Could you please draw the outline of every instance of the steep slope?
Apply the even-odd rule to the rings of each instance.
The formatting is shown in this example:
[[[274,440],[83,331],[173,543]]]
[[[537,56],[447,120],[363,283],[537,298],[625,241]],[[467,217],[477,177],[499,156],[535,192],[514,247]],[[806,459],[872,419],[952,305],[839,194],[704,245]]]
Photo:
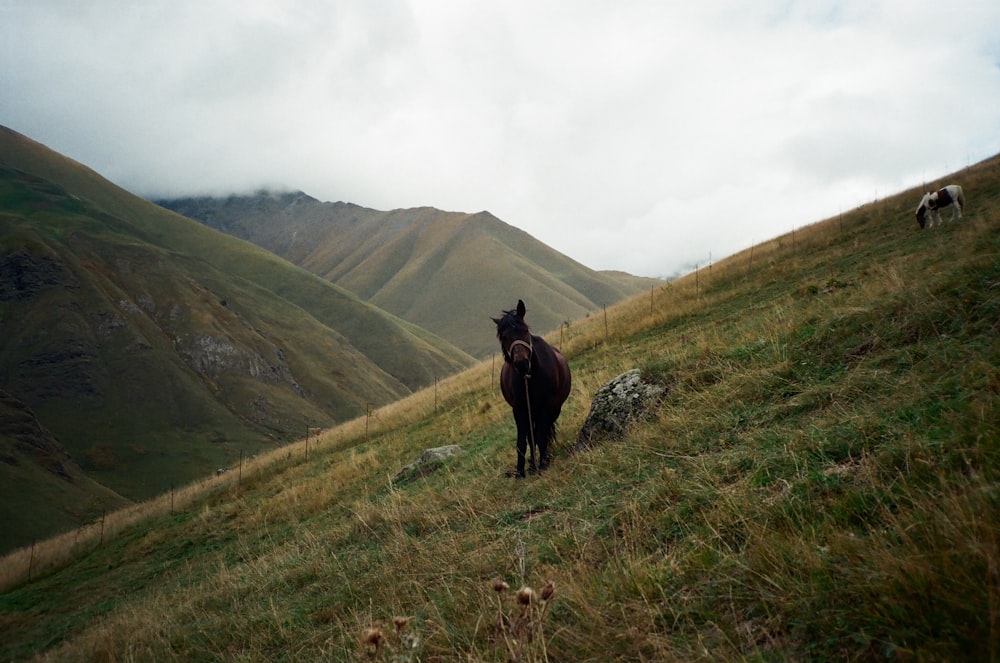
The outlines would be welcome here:
[[[519,297],[528,302],[536,330],[545,332],[649,288],[660,281],[622,274],[595,272],[486,212],[472,214],[445,212],[432,208],[401,209],[383,212],[347,203],[323,203],[303,193],[260,193],[250,196],[184,198],[156,201],[161,205],[220,230],[248,240],[356,293],[359,297],[435,333],[476,356],[486,356],[496,345],[483,328],[484,315],[512,306]]]
[[[352,294],[246,242],[224,235],[125,192],[89,170],[7,129],[0,129],[0,387],[24,403],[89,476],[128,498],[144,498],[199,477],[267,447],[304,436],[307,426],[327,427],[394,400],[468,364],[472,358],[441,339],[364,303]]]
[[[124,658],[297,661],[365,659],[361,638],[381,623],[383,637],[371,660],[511,660],[595,661],[780,660],[996,660],[1000,546],[1000,158],[960,173],[969,202],[963,221],[919,232],[912,211],[920,191],[907,192],[763,244],[671,284],[608,310],[608,326],[596,318],[571,324],[565,345],[576,385],[561,419],[564,440],[548,473],[517,482],[502,476],[513,461],[514,427],[487,362],[388,409],[372,429],[353,421],[315,442],[308,456],[301,444],[262,462],[240,483],[224,476],[176,512],[160,502],[99,547],[93,540],[76,559],[0,593],[0,658],[64,661]],[[667,389],[661,404],[619,441],[567,455],[596,389],[621,372],[635,367]],[[457,444],[464,450],[435,472],[407,481],[386,480],[430,446]],[[555,582],[548,604],[521,604],[493,578],[536,587]],[[418,651],[412,653],[391,624],[395,615],[407,617],[405,633],[416,636]],[[530,638],[522,618],[540,606]],[[26,568],[27,552],[0,567]]]

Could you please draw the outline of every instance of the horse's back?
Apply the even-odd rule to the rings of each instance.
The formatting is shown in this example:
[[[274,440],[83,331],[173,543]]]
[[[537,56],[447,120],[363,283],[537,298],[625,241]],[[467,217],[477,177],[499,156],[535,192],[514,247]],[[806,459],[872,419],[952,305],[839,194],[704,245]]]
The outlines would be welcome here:
[[[941,188],[936,193],[939,204],[941,207],[946,206],[956,201],[961,204],[964,199],[964,193],[962,187],[956,184],[952,184]]]
[[[964,195],[964,191],[960,185],[951,185],[953,189],[952,194],[953,199],[958,202],[959,206],[964,207],[965,202]]]

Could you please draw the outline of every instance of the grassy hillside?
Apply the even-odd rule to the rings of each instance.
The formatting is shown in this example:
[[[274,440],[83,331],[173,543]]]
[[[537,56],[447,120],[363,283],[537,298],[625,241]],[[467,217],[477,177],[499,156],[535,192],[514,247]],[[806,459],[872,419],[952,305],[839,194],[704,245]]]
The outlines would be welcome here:
[[[53,183],[75,199],[93,205],[109,217],[129,223],[131,232],[142,232],[141,240],[180,256],[215,267],[227,280],[241,279],[304,310],[324,325],[338,331],[346,323],[345,339],[378,364],[383,370],[410,387],[423,386],[433,381],[434,377],[469,363],[469,357],[440,338],[361,302],[353,294],[312,277],[302,270],[290,269],[286,261],[243,242],[234,243],[224,235],[136,196],[114,185],[83,165],[66,158],[6,128],[0,127],[0,164],[32,175]]]
[[[9,491],[0,506],[5,525],[0,551],[93,519],[95,508],[121,505],[122,498],[145,499],[237,462],[239,458],[302,437],[307,426],[327,427],[399,398],[473,362],[470,357],[450,344],[259,248],[210,229],[133,196],[86,169],[9,130],[0,128],[0,389],[15,397],[86,477],[106,486],[94,506],[82,510],[77,479],[28,464],[9,462],[2,472],[30,490]],[[18,430],[6,431],[7,445],[19,446]]]
[[[130,501],[92,480],[49,432],[41,425],[36,416],[24,403],[10,394],[0,391],[0,502],[4,533],[4,550],[9,551],[27,542],[46,539],[57,532],[70,530],[101,517],[102,513],[125,507]]]
[[[94,533],[52,552],[12,555],[3,561],[5,591],[0,597],[1,657],[59,661],[96,660],[406,660],[415,635],[417,660],[531,661],[686,660],[996,660],[1000,655],[1000,238],[1000,158],[955,175],[969,199],[964,221],[920,232],[911,214],[920,195],[914,190],[766,243],[610,310],[570,326],[563,345],[574,373],[574,389],[562,419],[563,440],[546,475],[516,482],[503,476],[514,460],[512,419],[495,386],[495,369],[489,362],[293,449],[207,483],[173,505],[161,500],[107,531],[102,546]],[[566,456],[595,391],[610,378],[634,366],[669,389],[661,407],[620,442]],[[391,478],[425,448],[457,443],[464,451],[429,476],[395,483]],[[525,583],[538,592],[524,607],[514,596]],[[396,616],[409,618],[396,634]]]
[[[445,212],[432,208],[402,209],[384,212],[345,203],[322,203],[302,193],[260,193],[250,196],[188,198],[160,201],[162,205],[269,250],[345,288],[381,308],[437,334],[477,357],[487,356],[494,351],[492,340],[480,334],[484,301],[511,308],[520,296],[537,302],[534,322],[539,331],[549,331],[568,321],[578,319],[634,294],[645,292],[660,282],[621,273],[594,272],[486,212],[475,214]]]

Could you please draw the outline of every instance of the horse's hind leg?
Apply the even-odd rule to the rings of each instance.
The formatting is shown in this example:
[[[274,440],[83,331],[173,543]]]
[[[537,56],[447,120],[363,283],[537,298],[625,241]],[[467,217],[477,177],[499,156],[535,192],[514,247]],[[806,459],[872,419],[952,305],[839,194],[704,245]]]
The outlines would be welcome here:
[[[539,459],[539,471],[545,471],[549,466],[551,461],[550,446],[554,439],[555,435],[555,427],[553,423],[546,421],[541,421],[536,430],[536,439],[538,443]]]

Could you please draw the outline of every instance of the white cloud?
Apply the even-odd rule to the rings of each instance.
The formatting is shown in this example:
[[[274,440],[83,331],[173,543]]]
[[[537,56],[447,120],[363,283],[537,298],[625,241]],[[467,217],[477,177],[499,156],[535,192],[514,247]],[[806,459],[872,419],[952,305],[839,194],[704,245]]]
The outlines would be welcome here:
[[[456,3],[428,0],[194,2],[95,0],[87,3],[42,1],[0,4],[0,121],[90,166],[142,195],[244,190],[261,185],[295,187],[327,200],[345,200],[380,209],[424,205],[472,212],[486,209],[589,266],[663,276],[814,221],[1000,152],[1000,44],[993,26],[1000,24],[1000,4],[983,0],[958,1],[942,15],[940,3],[889,1],[739,3],[717,0],[675,7],[659,2]]]

